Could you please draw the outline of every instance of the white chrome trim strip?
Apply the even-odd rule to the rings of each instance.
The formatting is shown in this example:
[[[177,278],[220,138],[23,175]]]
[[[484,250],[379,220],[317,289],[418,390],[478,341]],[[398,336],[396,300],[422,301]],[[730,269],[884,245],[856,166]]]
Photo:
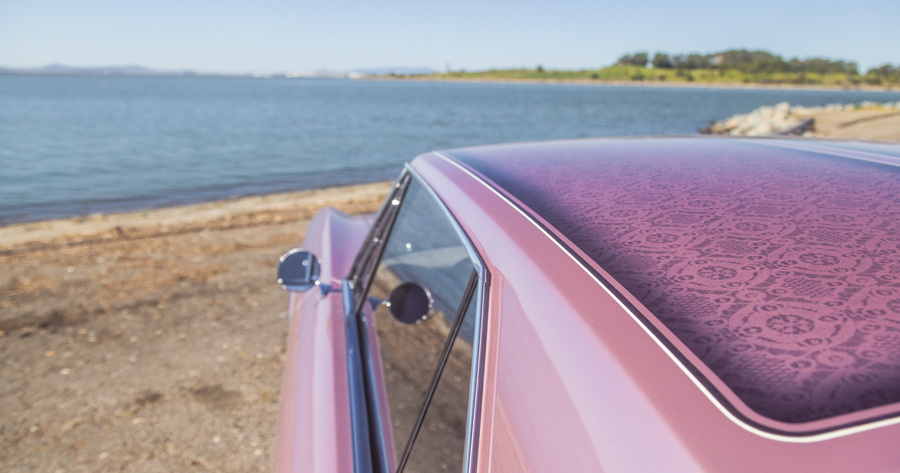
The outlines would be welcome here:
[[[888,155],[875,153],[868,151],[848,149],[836,147],[830,147],[823,144],[828,142],[817,143],[813,143],[790,140],[769,141],[765,140],[755,140],[741,139],[740,142],[757,144],[785,149],[790,149],[813,152],[826,155],[841,157],[862,161],[871,162],[893,166],[900,166],[900,158]]]

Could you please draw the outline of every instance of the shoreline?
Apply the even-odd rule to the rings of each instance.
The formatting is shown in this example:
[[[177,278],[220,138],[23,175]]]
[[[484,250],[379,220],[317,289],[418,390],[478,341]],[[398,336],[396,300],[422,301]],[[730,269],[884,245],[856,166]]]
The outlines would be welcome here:
[[[0,224],[0,254],[30,239],[53,239],[68,233],[73,238],[84,238],[88,235],[143,231],[150,221],[158,221],[158,225],[165,227],[190,223],[198,225],[200,221],[222,227],[236,215],[258,212],[256,219],[272,218],[276,211],[286,210],[293,215],[298,209],[312,202],[339,202],[344,198],[371,194],[389,185],[392,181],[376,181],[335,185],[294,191],[255,195],[244,195],[179,204],[130,210],[83,214],[70,217],[17,221]],[[810,138],[817,138],[882,142],[900,142],[900,113],[893,110],[833,110],[823,109],[807,116],[815,119],[817,130]],[[586,84],[600,87],[606,84]],[[719,122],[729,121],[724,116]],[[308,212],[299,212],[310,218]]]
[[[678,88],[701,88],[747,90],[808,90],[848,92],[881,92],[885,93],[900,92],[900,87],[862,85],[849,87],[841,87],[821,85],[779,84],[745,83],[719,83],[685,82],[643,81],[620,81],[567,79],[535,79],[445,78],[429,78],[380,76],[358,78],[349,80],[382,81],[405,81],[447,83],[513,84],[533,84],[623,87]]]
[[[111,199],[92,199],[50,203],[30,203],[17,207],[8,206],[0,211],[0,228],[7,225],[74,218],[97,214],[116,214],[183,206],[275,194],[286,194],[303,191],[310,191],[350,185],[373,183],[396,178],[396,170],[389,168],[363,170],[354,169],[343,169],[327,173],[320,172],[315,177],[303,176],[301,180],[274,180],[270,182],[241,182],[184,189],[174,189],[170,192],[162,192]]]
[[[357,203],[370,201],[373,197],[386,194],[392,181],[334,186],[316,189],[214,200],[199,203],[104,214],[98,213],[67,218],[11,223],[0,226],[0,255],[26,247],[109,241],[119,238],[144,236],[150,233],[161,234],[182,233],[187,229],[225,229],[279,223],[310,218],[324,206],[333,206],[353,212]]]

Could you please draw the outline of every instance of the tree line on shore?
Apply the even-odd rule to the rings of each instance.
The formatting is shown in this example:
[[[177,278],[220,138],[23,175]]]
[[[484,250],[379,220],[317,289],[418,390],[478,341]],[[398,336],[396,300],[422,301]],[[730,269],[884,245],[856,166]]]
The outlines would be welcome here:
[[[590,82],[653,82],[658,83],[743,84],[817,86],[846,88],[868,86],[891,89],[900,86],[900,65],[887,64],[869,69],[865,74],[861,74],[855,62],[822,58],[788,59],[765,51],[728,50],[710,54],[671,54],[659,51],[651,57],[646,50],[624,55],[614,64],[596,69],[558,70],[538,66],[534,68],[495,69],[468,72],[464,70],[450,71],[417,77],[445,79],[569,81]]]
[[[624,55],[617,61],[616,66],[635,66],[646,69],[650,64],[654,69],[665,70],[675,69],[681,77],[690,71],[701,70],[736,71],[745,74],[762,75],[778,73],[801,74],[812,73],[826,75],[844,74],[851,83],[865,83],[871,85],[900,82],[900,68],[888,64],[868,70],[865,75],[860,75],[857,63],[822,58],[792,59],[786,60],[780,56],[763,51],[729,50],[710,54],[670,54],[658,51],[651,59],[649,54],[644,51]]]

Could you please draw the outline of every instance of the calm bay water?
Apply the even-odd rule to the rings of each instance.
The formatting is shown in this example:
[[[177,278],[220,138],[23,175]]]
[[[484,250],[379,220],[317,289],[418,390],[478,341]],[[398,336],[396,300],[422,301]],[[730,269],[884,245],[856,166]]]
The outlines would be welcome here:
[[[491,143],[624,135],[693,134],[710,119],[719,119],[782,101],[809,106],[867,101],[900,101],[900,93],[775,90],[741,90],[514,84],[492,84],[282,79],[0,76],[0,224],[105,212],[111,212],[393,178],[404,162],[425,151]]]

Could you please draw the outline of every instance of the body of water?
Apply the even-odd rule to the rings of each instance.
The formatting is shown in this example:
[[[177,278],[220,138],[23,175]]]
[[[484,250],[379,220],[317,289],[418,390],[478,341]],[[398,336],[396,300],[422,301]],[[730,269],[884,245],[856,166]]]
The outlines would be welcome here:
[[[235,196],[259,194],[396,178],[402,164],[420,153],[436,149],[506,142],[626,135],[693,134],[711,119],[719,119],[783,101],[806,106],[867,101],[900,101],[900,93],[832,91],[624,87],[535,84],[501,84],[282,79],[126,77],[0,76],[0,224],[191,203]]]

